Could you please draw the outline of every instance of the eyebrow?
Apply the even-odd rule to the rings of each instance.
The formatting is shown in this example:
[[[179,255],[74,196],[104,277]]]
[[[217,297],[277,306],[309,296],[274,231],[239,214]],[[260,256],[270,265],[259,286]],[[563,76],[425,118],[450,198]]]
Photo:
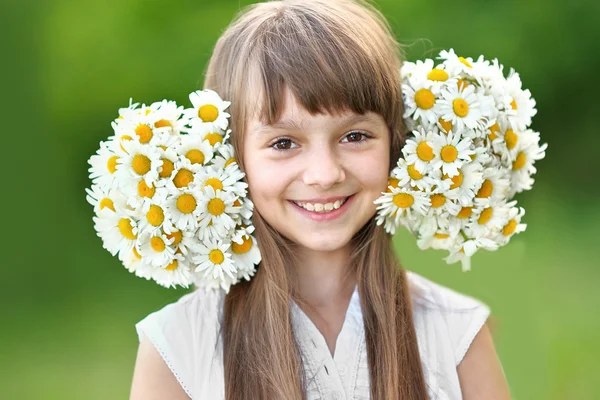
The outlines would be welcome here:
[[[270,130],[302,130],[303,126],[303,121],[298,122],[298,121],[291,119],[284,119],[276,122],[270,125],[261,125],[254,131],[259,134],[264,133]],[[341,128],[345,128],[359,122],[368,121],[372,121],[372,117],[366,114],[352,114],[342,120],[339,124]]]

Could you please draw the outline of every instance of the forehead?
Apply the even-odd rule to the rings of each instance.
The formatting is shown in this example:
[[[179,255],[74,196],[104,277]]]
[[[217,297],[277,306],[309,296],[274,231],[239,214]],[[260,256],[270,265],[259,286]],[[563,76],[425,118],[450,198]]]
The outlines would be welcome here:
[[[347,108],[340,110],[325,111],[316,113],[310,113],[298,100],[287,86],[284,86],[279,118],[271,123],[260,119],[260,112],[258,108],[255,108],[249,122],[250,133],[258,134],[265,131],[280,130],[290,130],[301,131],[309,129],[313,126],[328,124],[334,124],[340,126],[349,126],[356,123],[365,121],[374,123],[379,122],[384,123],[382,117],[372,112],[367,112],[363,114],[359,114]]]

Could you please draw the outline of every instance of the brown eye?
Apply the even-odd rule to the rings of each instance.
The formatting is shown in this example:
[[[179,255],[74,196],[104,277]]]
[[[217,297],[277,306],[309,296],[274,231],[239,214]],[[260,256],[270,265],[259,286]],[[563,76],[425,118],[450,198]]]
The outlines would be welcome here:
[[[274,150],[282,151],[289,150],[291,149],[292,141],[288,139],[283,138],[273,143],[271,146]]]
[[[349,143],[361,143],[365,141],[369,138],[369,136],[359,131],[353,131],[348,134],[348,135],[344,137],[347,138]]]

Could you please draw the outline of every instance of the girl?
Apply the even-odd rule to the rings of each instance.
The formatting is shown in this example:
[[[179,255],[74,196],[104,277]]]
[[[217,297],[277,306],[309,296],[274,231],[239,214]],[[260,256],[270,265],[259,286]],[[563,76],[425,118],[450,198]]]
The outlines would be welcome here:
[[[205,85],[230,102],[232,140],[239,165],[245,173],[255,209],[252,223],[263,258],[253,279],[236,284],[229,293],[199,288],[137,323],[140,343],[131,392],[131,399],[463,399],[509,399],[507,385],[486,322],[490,310],[485,304],[402,269],[393,251],[391,236],[375,223],[376,200],[387,187],[388,177],[399,156],[405,133],[400,77],[401,58],[398,46],[383,16],[367,2],[344,0],[283,0],[252,5],[244,9],[218,40],[207,69]]]

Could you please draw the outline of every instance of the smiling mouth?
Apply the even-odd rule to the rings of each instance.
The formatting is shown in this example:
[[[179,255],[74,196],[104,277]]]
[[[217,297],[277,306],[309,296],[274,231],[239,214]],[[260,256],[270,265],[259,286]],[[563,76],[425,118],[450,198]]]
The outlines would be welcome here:
[[[335,202],[325,203],[326,204],[320,203],[299,202],[291,200],[289,200],[299,207],[311,212],[319,213],[324,214],[341,208],[352,195],[340,200],[336,200]]]

